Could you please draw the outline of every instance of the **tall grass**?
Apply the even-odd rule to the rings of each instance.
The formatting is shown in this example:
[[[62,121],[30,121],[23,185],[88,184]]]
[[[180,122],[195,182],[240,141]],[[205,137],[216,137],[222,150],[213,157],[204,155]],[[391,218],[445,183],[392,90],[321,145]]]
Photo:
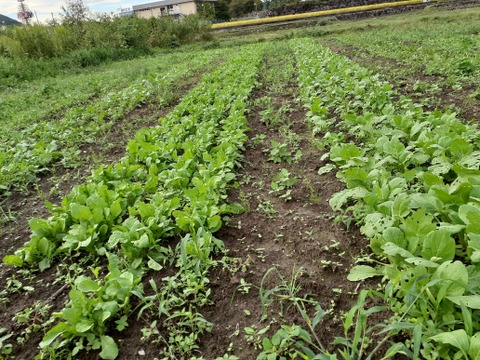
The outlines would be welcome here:
[[[150,53],[152,48],[158,47],[165,48],[171,48],[197,41],[207,40],[211,39],[208,23],[197,15],[190,15],[178,21],[168,17],[147,19],[141,19],[134,16],[111,19],[107,18],[81,22],[73,25],[40,25],[16,27],[8,27],[0,30],[0,85],[9,85],[17,81],[29,80],[43,76],[49,76],[54,75],[60,71],[90,66],[113,60],[127,59]]]

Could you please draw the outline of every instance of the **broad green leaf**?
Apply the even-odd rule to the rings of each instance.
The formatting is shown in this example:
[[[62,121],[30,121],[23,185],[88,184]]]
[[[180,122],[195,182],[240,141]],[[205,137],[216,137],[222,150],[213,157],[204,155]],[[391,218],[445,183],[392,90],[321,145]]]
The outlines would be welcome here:
[[[150,244],[150,240],[147,234],[143,234],[138,240],[132,242],[134,246],[141,249],[148,248]]]
[[[480,295],[466,295],[464,296],[447,296],[447,299],[460,306],[462,303],[469,308],[474,309],[480,310]]]
[[[140,215],[144,220],[149,218],[155,216],[155,207],[151,204],[147,204],[143,202],[139,202],[138,206],[138,210]]]
[[[465,331],[465,330],[462,329],[458,330],[453,330],[455,331],[441,333],[431,337],[430,339],[434,341],[439,342],[443,344],[448,344],[456,348],[461,350],[464,354],[468,354],[470,346],[468,336]]]
[[[382,234],[384,230],[392,226],[394,222],[391,218],[381,213],[375,212],[377,213],[368,214],[364,220],[364,224],[361,228],[361,232],[367,236],[367,237],[372,238],[378,234]]]
[[[122,209],[120,204],[120,200],[116,200],[118,201],[113,202],[111,206],[110,207],[110,214],[112,219],[117,219],[115,218],[119,217],[122,212]]]
[[[468,353],[470,357],[470,359],[480,359],[480,332],[475,333],[470,339],[470,347]]]
[[[211,217],[207,220],[209,229],[212,233],[218,231],[220,228],[222,224],[221,217],[218,215],[214,215],[216,216]]]
[[[337,211],[341,210],[342,206],[346,204],[349,200],[354,199],[361,199],[365,197],[369,192],[369,191],[362,187],[358,187],[351,189],[346,189],[339,192],[335,193],[329,201],[330,206],[333,210]]]
[[[407,239],[406,241],[403,231],[396,227],[390,227],[386,229],[385,229],[382,234],[385,242],[390,242],[395,244],[403,248],[407,248]]]
[[[480,207],[473,205],[469,204],[465,204],[460,206],[458,210],[458,214],[462,221],[467,225],[471,224],[473,217],[471,220],[471,215],[469,214],[479,214],[480,217]]]
[[[228,205],[228,212],[232,214],[240,214],[244,212],[245,212],[245,208],[239,203],[233,203]]]
[[[94,324],[93,323],[92,321],[87,320],[83,320],[75,326],[75,330],[80,333],[82,333],[86,332],[92,328]]]
[[[458,214],[461,219],[467,226],[467,233],[480,234],[480,206],[472,205],[468,204],[464,204],[459,207]]]
[[[72,203],[71,205],[70,203],[70,211],[73,218],[77,220],[83,220],[88,221],[92,217],[92,213],[90,211],[88,207],[76,203]]]
[[[436,259],[441,259],[445,261],[454,259],[456,246],[455,241],[446,230],[437,230],[429,233],[425,239],[423,245],[422,253],[422,257],[428,260],[436,261]]]
[[[409,196],[406,194],[401,194],[397,196],[396,196],[392,204],[392,215],[396,218],[404,218],[409,215],[411,211],[410,207],[410,203]]]
[[[348,281],[358,281],[366,279],[372,277],[382,275],[382,272],[370,266],[362,265],[357,265],[359,266],[354,266],[350,271],[347,277]]]
[[[101,349],[102,349],[99,355],[102,359],[111,360],[116,359],[118,355],[118,349],[117,345],[113,339],[109,336],[101,336],[100,341],[101,339]]]
[[[424,209],[430,213],[434,213],[441,210],[443,206],[442,202],[435,196],[430,194],[419,193],[415,193],[410,196],[410,207],[416,209]]]
[[[466,140],[459,138],[456,139],[451,142],[449,149],[452,155],[456,157],[457,158],[461,158],[463,157],[471,154],[473,150],[472,145],[467,142]]]
[[[149,258],[149,260],[147,264],[149,268],[156,271],[160,271],[163,267],[157,262],[151,258]]]
[[[422,266],[428,268],[436,268],[440,265],[438,263],[419,257],[411,257],[404,260],[408,263],[413,264],[417,266]]]
[[[404,232],[406,237],[425,236],[432,231],[436,229],[436,226],[433,222],[433,216],[430,215],[421,210],[417,210],[411,216],[404,220],[403,224],[401,227]]]
[[[399,255],[405,259],[414,257],[409,251],[393,243],[387,243],[382,246],[382,248],[386,255],[393,256]]]
[[[468,273],[467,269],[463,263],[459,261],[453,262],[445,262],[440,265],[435,272],[432,279],[435,280],[440,280],[442,285],[447,285],[445,296],[459,296],[463,295],[468,284]]]
[[[78,289],[79,290],[83,292],[93,292],[98,291],[101,287],[96,281],[90,278],[83,275],[80,275],[75,281],[75,285]]]

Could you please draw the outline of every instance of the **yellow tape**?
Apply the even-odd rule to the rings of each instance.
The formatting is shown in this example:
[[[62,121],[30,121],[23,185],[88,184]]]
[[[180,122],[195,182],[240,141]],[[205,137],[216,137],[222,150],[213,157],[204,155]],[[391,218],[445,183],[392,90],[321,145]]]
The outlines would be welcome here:
[[[304,19],[308,18],[352,12],[380,9],[391,7],[419,4],[425,2],[422,0],[409,0],[407,1],[402,1],[360,6],[336,9],[305,13],[291,15],[287,15],[265,18],[228,22],[210,25],[212,29],[217,29],[241,26],[263,24],[299,19]]]

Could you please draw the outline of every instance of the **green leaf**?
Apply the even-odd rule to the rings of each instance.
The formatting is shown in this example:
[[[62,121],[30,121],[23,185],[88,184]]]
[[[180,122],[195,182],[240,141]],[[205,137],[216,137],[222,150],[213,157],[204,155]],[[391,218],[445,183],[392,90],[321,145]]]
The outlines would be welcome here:
[[[222,224],[221,217],[218,215],[214,215],[216,216],[211,217],[207,220],[209,229],[212,233],[218,231],[220,228]]]
[[[407,217],[410,213],[411,212],[410,205],[410,200],[408,195],[406,194],[401,194],[397,196],[396,196],[392,204],[392,216],[393,216],[398,219]]]
[[[149,258],[149,260],[147,264],[149,268],[156,271],[160,271],[163,267],[157,262],[151,258]]]
[[[48,346],[60,335],[65,332],[70,328],[68,324],[61,322],[56,325],[46,333],[39,345],[42,349]]]
[[[470,359],[480,359],[480,332],[475,333],[470,339],[470,347],[468,353],[470,357]]]
[[[472,146],[465,140],[460,138],[456,138],[458,139],[453,140],[451,144],[449,149],[452,155],[456,157],[457,158],[461,158],[463,157],[471,154],[473,150]]]
[[[232,214],[240,214],[244,212],[245,212],[245,208],[239,203],[233,203],[228,205],[228,212]]]
[[[394,344],[390,346],[390,347],[387,351],[382,359],[387,359],[391,358],[396,355],[397,355],[399,351],[405,348],[405,345],[401,343],[394,343]]]
[[[94,324],[92,321],[87,320],[83,320],[75,326],[75,330],[80,333],[82,333],[86,332],[92,328]]]
[[[442,202],[435,196],[430,194],[419,193],[415,193],[410,196],[410,207],[416,209],[422,208],[430,213],[434,213],[441,210],[443,206]]]
[[[70,211],[73,218],[77,220],[82,220],[89,221],[92,216],[92,215],[88,207],[76,203],[72,203],[71,205],[70,203]]]
[[[134,246],[141,249],[146,248],[148,248],[150,244],[150,240],[147,234],[143,234],[138,240],[132,242]]]
[[[111,206],[110,207],[110,214],[112,219],[115,219],[121,215],[122,211],[121,205],[120,204],[120,200],[116,200],[118,201],[113,202]]]
[[[462,304],[463,304],[469,308],[474,309],[480,310],[480,295],[468,295],[464,296],[447,296],[447,299],[460,306]]]
[[[335,211],[339,211],[345,203],[352,199],[361,199],[365,197],[365,196],[369,194],[368,190],[362,187],[358,187],[351,189],[346,189],[339,192],[335,193],[329,201],[331,208]]]
[[[113,339],[109,336],[101,336],[101,349],[102,349],[99,355],[102,359],[111,360],[115,359],[118,355],[119,351],[117,345]]]
[[[267,351],[272,349],[273,347],[272,343],[268,338],[264,338],[262,342],[262,344],[263,350]]]
[[[468,336],[464,329],[455,330],[454,331],[441,333],[431,337],[430,339],[434,341],[439,342],[443,344],[448,344],[456,348],[461,350],[465,355],[469,352],[470,345]]]
[[[83,292],[94,292],[98,291],[101,287],[96,281],[90,278],[83,275],[80,275],[75,281],[75,285],[77,289]]]
[[[453,262],[445,262],[440,265],[435,272],[432,278],[434,280],[441,280],[441,283],[447,285],[445,296],[459,296],[463,295],[468,285],[468,273],[467,269],[463,263],[459,261]]]
[[[407,240],[405,237],[403,231],[398,228],[394,227],[390,227],[386,229],[385,229],[382,234],[385,242],[390,242],[395,244],[403,248],[407,248]]]
[[[392,218],[378,212],[376,212],[367,215],[364,220],[364,224],[361,228],[361,232],[368,237],[372,238],[377,235],[382,234],[384,230],[392,226],[394,222]]]
[[[422,257],[428,260],[436,261],[436,259],[441,259],[444,261],[451,260],[455,257],[456,244],[454,239],[450,235],[448,231],[442,230],[437,230],[429,233],[425,239],[423,245],[422,253]]]
[[[19,256],[15,255],[6,255],[3,259],[3,261],[5,264],[17,267],[19,267],[23,266],[23,261]]]
[[[350,271],[347,277],[348,281],[358,281],[362,280],[376,276],[382,275],[382,273],[376,269],[370,266],[362,265],[357,265],[359,266],[354,266]]]
[[[393,243],[387,243],[382,246],[382,248],[386,255],[393,256],[399,255],[405,259],[414,257],[409,251]]]

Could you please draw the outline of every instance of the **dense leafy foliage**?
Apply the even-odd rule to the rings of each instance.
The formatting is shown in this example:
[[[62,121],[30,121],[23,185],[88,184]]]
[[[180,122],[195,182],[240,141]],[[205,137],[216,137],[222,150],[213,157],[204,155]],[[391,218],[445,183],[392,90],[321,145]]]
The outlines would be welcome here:
[[[108,334],[114,323],[121,331],[131,313],[131,296],[145,300],[141,279],[148,270],[159,270],[171,264],[177,268],[177,275],[165,280],[169,284],[158,288],[165,323],[175,339],[165,351],[172,356],[188,353],[195,348],[197,336],[210,327],[195,308],[208,303],[206,270],[212,265],[211,254],[224,245],[212,235],[222,225],[222,214],[240,211],[241,207],[225,204],[227,184],[235,178],[232,171],[238,162],[245,138],[247,99],[254,85],[258,64],[261,58],[261,48],[251,46],[246,53],[232,57],[221,69],[205,77],[156,128],[140,130],[128,146],[128,154],[118,163],[97,170],[86,183],[75,187],[59,206],[50,206],[52,216],[48,219],[32,219],[30,225],[33,233],[30,241],[14,254],[3,259],[9,264],[39,266],[41,270],[49,267],[54,259],[68,256],[105,257],[108,262],[108,272],[104,277],[94,270],[93,277],[82,275],[73,280],[69,306],[55,314],[61,321],[46,334],[41,346],[46,351],[60,351],[68,343],[75,342],[74,352],[84,349],[101,349],[100,356],[105,359],[114,359],[118,352],[114,341]],[[196,302],[177,295],[178,291],[193,292]],[[174,236],[181,238],[176,247],[171,247],[164,242]]]
[[[343,211],[345,222],[354,221],[361,225],[361,232],[369,238],[372,251],[388,262],[375,268],[365,265],[354,267],[349,279],[357,280],[381,274],[388,281],[385,290],[395,314],[407,314],[406,319],[395,326],[415,335],[410,344],[400,345],[401,350],[417,359],[420,354],[426,359],[467,357],[476,358],[479,337],[478,314],[479,247],[480,195],[480,140],[477,127],[463,124],[453,113],[427,112],[405,97],[395,101],[392,87],[356,64],[310,41],[302,41],[293,45],[299,61],[301,96],[309,111],[309,121],[313,130],[322,134],[330,161],[335,164],[338,178],[345,182],[347,188],[333,196],[329,203],[334,209]],[[320,172],[331,170],[329,166]]]

